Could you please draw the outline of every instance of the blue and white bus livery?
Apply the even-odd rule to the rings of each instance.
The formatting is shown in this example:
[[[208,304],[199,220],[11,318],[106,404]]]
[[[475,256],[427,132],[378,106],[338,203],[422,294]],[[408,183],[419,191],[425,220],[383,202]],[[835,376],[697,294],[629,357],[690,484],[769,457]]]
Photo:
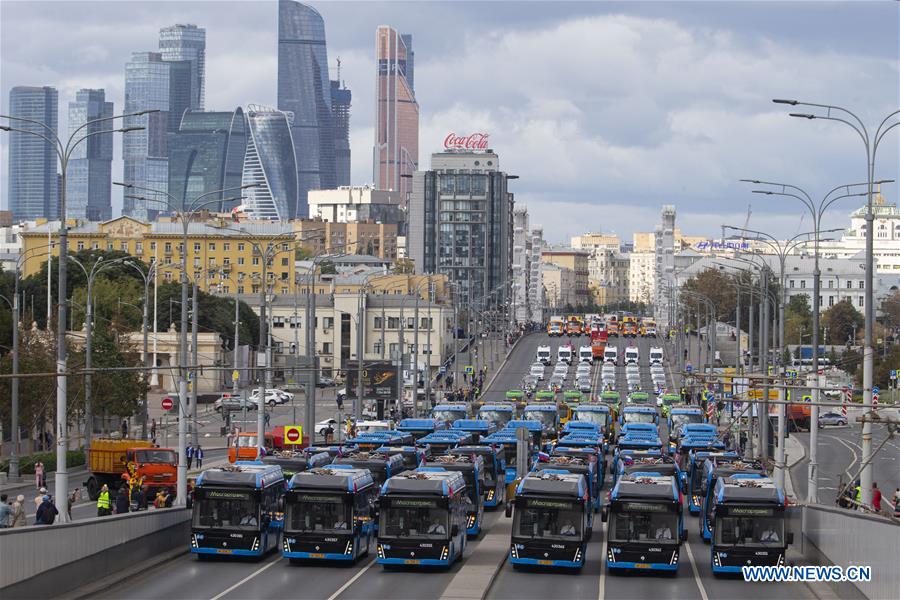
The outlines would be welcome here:
[[[458,446],[453,450],[453,454],[465,454],[482,456],[484,471],[484,480],[483,495],[485,508],[496,508],[505,501],[506,490],[505,481],[505,461],[502,449],[495,445],[479,444]]]
[[[468,407],[466,403],[462,402],[441,402],[434,407],[431,414],[434,419],[442,421],[448,427],[457,420],[468,418]]]
[[[483,458],[477,454],[454,454],[437,455],[424,463],[419,469],[424,471],[433,468],[459,472],[463,475],[466,485],[468,499],[467,508],[466,532],[469,537],[477,537],[481,532],[483,524],[484,510],[483,490],[484,486],[484,465]]]
[[[394,566],[425,566],[448,567],[455,561],[462,558],[466,545],[467,493],[462,473],[438,469],[406,471],[387,480],[381,489],[379,497],[379,520],[376,561],[388,568]]]
[[[461,431],[471,435],[473,444],[479,444],[482,437],[489,435],[496,430],[496,426],[491,422],[481,419],[460,419],[453,422],[450,431]]]
[[[715,506],[715,491],[718,480],[725,477],[762,479],[767,478],[767,472],[760,463],[753,461],[744,461],[736,458],[732,459],[728,458],[710,458],[705,461],[703,471],[703,478],[701,488],[702,506],[699,518],[699,527],[702,539],[707,542],[712,538],[713,514]]]
[[[270,550],[278,547],[278,537],[282,529],[282,499],[285,489],[285,482],[281,468],[256,462],[238,462],[232,465],[204,470],[198,477],[195,484],[191,530],[191,552],[200,556],[220,555],[261,557]]]
[[[447,425],[445,421],[439,419],[427,418],[407,418],[401,420],[396,427],[397,431],[411,434],[416,440],[437,431],[446,429]]]
[[[739,456],[735,452],[726,451],[692,450],[688,456],[687,468],[681,467],[685,478],[684,491],[688,498],[689,513],[698,515],[701,511],[703,502],[704,464],[708,459],[729,461],[738,460]]]
[[[289,483],[285,498],[285,512],[282,554],[293,563],[302,560],[320,560],[353,561],[368,553],[375,534],[374,506],[378,493],[378,487],[367,469],[360,469],[344,465],[334,465],[326,468],[316,468],[294,475]]]
[[[486,403],[480,407],[477,414],[477,418],[481,420],[486,420],[494,424],[499,431],[505,428],[508,422],[515,418],[516,412],[515,406],[511,403]]]

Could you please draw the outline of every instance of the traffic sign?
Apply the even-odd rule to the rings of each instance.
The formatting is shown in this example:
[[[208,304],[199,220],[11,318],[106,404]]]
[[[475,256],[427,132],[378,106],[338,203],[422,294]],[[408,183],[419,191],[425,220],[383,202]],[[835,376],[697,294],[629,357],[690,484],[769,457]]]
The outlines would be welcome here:
[[[284,443],[293,445],[302,444],[302,426],[296,425],[289,425],[284,427]]]
[[[164,397],[161,402],[161,406],[164,411],[170,411],[174,406],[174,402],[172,398],[168,397]]]
[[[691,373],[693,369],[692,365],[691,363],[687,363],[685,367],[686,371],[689,373]]]
[[[444,374],[447,372],[447,368],[445,365],[441,365],[439,368],[439,372],[440,374]]]
[[[232,380],[234,381],[238,381],[239,377],[239,371],[235,369],[232,373]]]
[[[464,371],[467,375],[471,375],[474,374],[474,367],[472,366],[466,366]]]
[[[873,394],[877,394],[880,392],[880,388],[876,386],[873,386],[872,390]]]
[[[890,373],[890,379],[892,380],[896,380],[897,378],[897,370],[891,370]]]

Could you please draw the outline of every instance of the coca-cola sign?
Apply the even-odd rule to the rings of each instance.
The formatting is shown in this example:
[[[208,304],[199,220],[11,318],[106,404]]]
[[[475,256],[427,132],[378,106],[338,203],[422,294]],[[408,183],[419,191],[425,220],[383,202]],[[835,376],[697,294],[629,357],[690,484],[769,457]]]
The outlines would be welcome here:
[[[446,136],[443,144],[445,149],[485,150],[488,148],[489,137],[489,133],[478,132],[467,135],[459,136],[452,132]]]

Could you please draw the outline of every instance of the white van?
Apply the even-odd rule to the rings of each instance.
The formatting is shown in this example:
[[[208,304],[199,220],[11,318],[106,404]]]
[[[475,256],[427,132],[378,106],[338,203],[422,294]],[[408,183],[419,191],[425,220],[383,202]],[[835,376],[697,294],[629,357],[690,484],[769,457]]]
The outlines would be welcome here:
[[[650,347],[650,365],[662,365],[663,361],[663,349],[660,347]]]
[[[616,346],[607,346],[604,351],[603,360],[607,364],[618,365],[618,351]]]
[[[639,361],[639,349],[635,346],[629,347],[625,350],[624,360],[626,365],[631,364],[637,365]]]
[[[558,361],[569,365],[572,363],[573,356],[572,347],[568,345],[563,345],[558,348]]]
[[[591,346],[581,346],[579,349],[579,363],[586,363],[592,366],[594,360]]]
[[[549,345],[545,345],[543,346],[538,346],[537,348],[536,361],[541,363],[546,366],[551,366],[551,350]]]

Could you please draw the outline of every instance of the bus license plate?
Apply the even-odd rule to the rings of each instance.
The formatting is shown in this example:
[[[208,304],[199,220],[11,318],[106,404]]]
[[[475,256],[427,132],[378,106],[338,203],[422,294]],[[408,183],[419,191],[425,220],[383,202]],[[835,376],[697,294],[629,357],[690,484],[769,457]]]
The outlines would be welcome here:
[[[322,553],[310,553],[309,556],[310,558],[319,559],[324,559],[326,554]]]
[[[543,566],[544,565],[548,565],[548,566],[553,564],[553,561],[547,560],[538,560],[538,564]]]
[[[420,561],[416,559],[408,559],[404,561],[404,564],[411,565],[415,565],[420,564]]]
[[[649,569],[651,565],[647,563],[635,563],[635,568],[648,569]]]
[[[217,549],[217,553],[222,554],[231,554],[232,551],[228,549]]]

